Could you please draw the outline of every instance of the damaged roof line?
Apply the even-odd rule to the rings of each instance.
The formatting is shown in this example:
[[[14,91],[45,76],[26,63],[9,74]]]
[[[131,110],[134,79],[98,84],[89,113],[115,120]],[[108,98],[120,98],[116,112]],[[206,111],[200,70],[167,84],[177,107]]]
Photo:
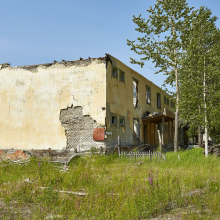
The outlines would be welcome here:
[[[49,67],[56,64],[63,64],[67,66],[72,66],[70,65],[78,64],[78,62],[87,61],[87,62],[89,61],[91,62],[93,60],[102,60],[107,62],[110,61],[111,63],[109,54],[106,53],[106,56],[97,58],[92,58],[88,57],[88,59],[84,59],[80,57],[80,59],[78,60],[69,61],[63,60],[59,62],[60,61],[55,61],[51,63],[37,64],[30,65],[18,66],[12,67],[13,68],[23,68],[28,70],[31,69],[35,68],[39,66],[42,66]],[[0,69],[6,68],[11,66],[10,63],[2,63],[4,64],[0,64]]]

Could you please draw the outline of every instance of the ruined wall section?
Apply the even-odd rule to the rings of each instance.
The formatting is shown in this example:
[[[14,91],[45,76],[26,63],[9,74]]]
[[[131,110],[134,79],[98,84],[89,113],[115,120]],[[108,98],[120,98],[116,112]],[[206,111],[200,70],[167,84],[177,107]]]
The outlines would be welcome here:
[[[77,151],[78,152],[90,149],[93,147],[100,148],[100,147],[104,147],[104,142],[102,141],[94,141],[93,138],[93,129],[98,127],[97,123],[93,118],[88,115],[83,115],[83,109],[80,105],[75,107],[71,106],[66,109],[62,109],[60,113],[60,120],[62,125],[65,129],[65,133],[67,140],[67,149],[76,149]]]
[[[18,149],[66,149],[66,146],[71,147],[71,140],[66,137],[65,130],[65,126],[62,126],[62,119],[60,122],[60,117],[62,110],[72,106],[80,106],[81,118],[83,122],[79,122],[79,128],[83,123],[86,127],[86,121],[89,124],[88,129],[95,127],[105,127],[105,110],[101,109],[106,106],[106,64],[105,60],[93,59],[88,60],[72,61],[48,64],[19,67],[8,67],[0,69],[0,129],[0,149],[7,149],[11,148]],[[69,115],[71,123],[75,120]],[[100,141],[96,144],[100,147]],[[82,143],[82,138],[79,143]]]

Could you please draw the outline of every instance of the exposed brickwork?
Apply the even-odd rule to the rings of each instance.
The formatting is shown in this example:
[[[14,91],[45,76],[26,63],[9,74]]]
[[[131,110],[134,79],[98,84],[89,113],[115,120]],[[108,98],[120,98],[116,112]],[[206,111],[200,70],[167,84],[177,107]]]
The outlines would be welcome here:
[[[24,160],[30,159],[29,158],[24,152],[25,151],[19,150],[15,151],[14,153],[10,153],[3,150],[0,150],[0,158],[3,160],[15,160],[19,159]]]
[[[60,120],[62,125],[65,129],[65,133],[67,138],[67,149],[69,149],[73,148],[78,150],[88,150],[92,148],[90,147],[95,147],[100,148],[105,146],[104,141],[94,141],[93,138],[93,128],[97,128],[97,122],[94,120],[88,115],[83,115],[83,108],[80,106],[75,107],[71,106],[73,107],[69,107],[66,109],[62,109],[60,113]]]

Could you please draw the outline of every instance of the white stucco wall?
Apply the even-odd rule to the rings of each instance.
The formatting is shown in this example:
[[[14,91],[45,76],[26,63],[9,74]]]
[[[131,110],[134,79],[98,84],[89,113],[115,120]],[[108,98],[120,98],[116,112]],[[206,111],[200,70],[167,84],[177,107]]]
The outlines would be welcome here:
[[[65,131],[59,119],[60,110],[72,106],[83,106],[83,115],[89,115],[96,121],[98,125],[105,125],[105,111],[101,109],[106,106],[106,64],[103,60],[93,59],[95,60],[77,61],[70,63],[66,66],[62,63],[57,63],[50,66],[39,65],[31,71],[21,67],[8,67],[0,70],[0,149],[6,149],[10,148],[19,149],[65,149],[66,145],[66,140]]]

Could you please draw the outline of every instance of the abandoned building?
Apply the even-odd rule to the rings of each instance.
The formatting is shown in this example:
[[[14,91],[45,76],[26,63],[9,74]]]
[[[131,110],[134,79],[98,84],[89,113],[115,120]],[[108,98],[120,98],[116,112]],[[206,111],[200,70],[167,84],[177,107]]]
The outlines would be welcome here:
[[[88,150],[92,147],[102,148],[110,148],[117,144],[118,140],[118,136],[120,136],[122,145],[138,145],[143,144],[158,145],[158,135],[157,130],[161,131],[162,144],[172,144],[174,135],[174,112],[173,114],[174,103],[170,98],[168,94],[153,83],[112,56],[107,54],[105,57],[84,59],[73,61],[66,61],[35,65],[12,67],[8,64],[0,64],[0,71],[1,82],[0,91],[0,107],[1,111],[0,126],[0,149],[21,149],[25,150],[36,149],[64,149],[81,151]]]

